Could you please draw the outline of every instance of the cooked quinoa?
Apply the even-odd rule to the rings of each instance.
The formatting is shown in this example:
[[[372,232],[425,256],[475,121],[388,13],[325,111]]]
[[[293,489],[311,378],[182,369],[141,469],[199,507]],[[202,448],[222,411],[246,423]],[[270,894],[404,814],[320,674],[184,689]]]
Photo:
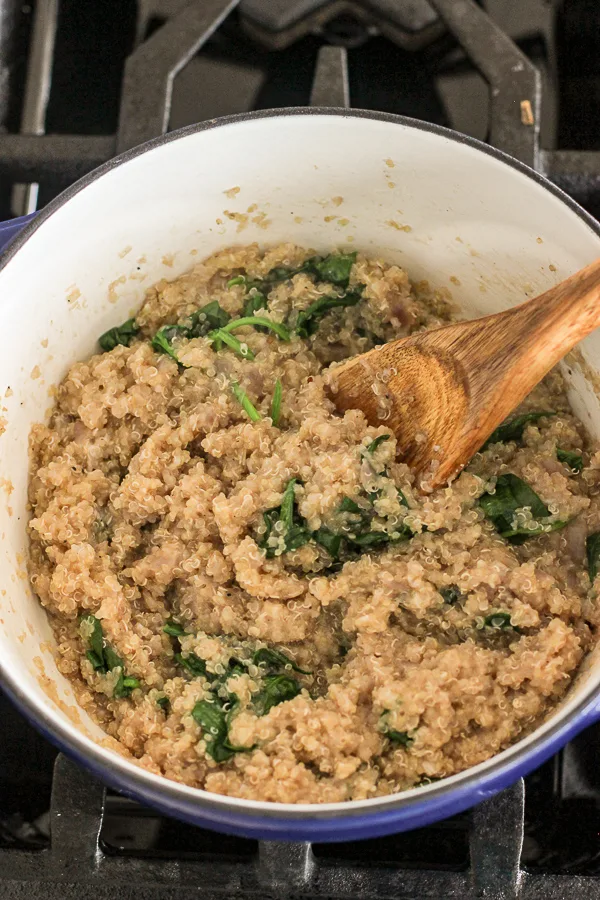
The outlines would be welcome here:
[[[320,803],[369,798],[437,780],[482,762],[531,731],[561,698],[594,640],[599,618],[593,581],[600,563],[600,456],[568,405],[561,375],[553,371],[450,486],[426,493],[395,453],[396,443],[383,418],[375,428],[356,410],[339,415],[327,384],[337,362],[395,337],[444,324],[452,317],[448,304],[397,266],[350,252],[321,257],[286,243],[265,251],[254,245],[221,251],[174,281],[155,284],[135,318],[100,337],[101,352],[71,368],[59,388],[50,422],[32,428],[30,493],[31,580],[56,634],[59,670],[71,680],[80,704],[141,766],[179,782],[227,795],[267,801]]]

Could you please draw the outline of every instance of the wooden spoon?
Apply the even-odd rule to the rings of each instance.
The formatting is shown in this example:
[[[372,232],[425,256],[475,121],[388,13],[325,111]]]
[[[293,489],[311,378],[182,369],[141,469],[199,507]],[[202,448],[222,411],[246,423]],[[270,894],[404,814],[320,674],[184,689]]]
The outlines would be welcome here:
[[[432,489],[447,482],[463,468],[499,424],[510,414],[558,361],[600,323],[600,259],[539,296],[504,312],[419,333],[379,346],[331,370],[329,389],[338,410],[362,409],[371,425],[386,425],[397,437],[398,457],[422,476],[421,489]]]

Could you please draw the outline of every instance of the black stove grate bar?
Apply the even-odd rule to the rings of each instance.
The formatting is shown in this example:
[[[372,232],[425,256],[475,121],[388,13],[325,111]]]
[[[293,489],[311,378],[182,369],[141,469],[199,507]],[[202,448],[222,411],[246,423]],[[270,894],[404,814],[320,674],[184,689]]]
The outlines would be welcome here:
[[[476,808],[473,813],[473,823],[470,838],[470,853],[474,887],[474,897],[484,897],[488,900],[517,900],[521,879],[520,863],[524,832],[525,792],[524,782],[522,778],[517,784]]]
[[[304,0],[291,3],[287,0],[272,0],[267,4],[258,0],[242,0],[240,7],[241,22],[248,35],[269,49],[282,50],[309,34],[321,34],[327,27],[329,23],[342,16],[349,16],[361,23],[368,29],[384,35],[406,50],[417,51],[429,45],[443,33],[443,25],[426,0],[413,0],[409,3],[392,0]]]
[[[538,71],[516,45],[473,0],[430,0],[433,5],[475,66],[488,83],[490,90],[490,115],[489,142],[495,147],[505,151],[533,168],[537,168],[541,103],[541,79]]]
[[[520,858],[523,836],[524,786],[522,781],[480,805],[473,813],[470,834],[470,869],[465,872],[436,871],[326,864],[313,854],[310,843],[258,842],[258,853],[244,861],[210,858],[210,865],[201,859],[158,859],[105,853],[100,842],[105,790],[101,784],[60,754],[55,763],[51,812],[51,847],[43,851],[0,850],[0,896],[5,900],[26,896],[29,900],[80,897],[86,885],[86,895],[102,900],[103,892],[126,884],[128,900],[189,898],[192,894],[204,900],[265,900],[270,897],[304,900],[463,900],[562,900],[570,895],[580,900],[598,900],[597,879],[581,876],[534,875],[520,870]]]
[[[13,181],[27,183],[48,178],[64,184],[71,183],[114,156],[116,143],[114,136],[60,135],[45,135],[5,134],[0,136],[0,177]]]
[[[0,135],[0,175],[15,182],[25,183],[47,179],[66,186],[118,152],[160,135],[168,129],[171,90],[174,77],[203,45],[237,4],[239,0],[206,0],[201,4],[187,4],[135,50],[127,62],[123,90],[119,134],[114,136],[60,135]],[[514,44],[473,0],[430,0],[434,7],[490,85],[491,105],[489,136],[491,143],[541,171],[594,213],[600,216],[600,152],[539,150],[539,79],[537,71]],[[347,94],[347,62],[340,48],[323,47],[319,56],[311,100],[312,105],[345,105]],[[325,74],[328,70],[334,77],[329,89],[325,85]],[[330,0],[319,5],[321,12],[339,0]]]
[[[325,45],[320,48],[317,59],[310,100],[311,106],[322,107],[350,107],[347,52],[346,48]]]
[[[539,171],[547,177],[580,203],[600,220],[600,151],[570,151],[566,150],[546,151],[540,149]]]
[[[171,19],[135,50],[127,61],[125,68],[116,152],[123,152],[168,131],[173,81],[176,75],[202,47],[232,10],[238,5],[239,0],[203,0],[203,3],[192,3]]]

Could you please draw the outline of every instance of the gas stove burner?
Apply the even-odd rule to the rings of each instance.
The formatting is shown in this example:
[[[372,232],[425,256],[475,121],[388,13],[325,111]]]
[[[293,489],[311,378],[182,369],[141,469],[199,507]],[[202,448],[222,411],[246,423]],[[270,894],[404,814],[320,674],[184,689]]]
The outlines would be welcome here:
[[[242,0],[239,8],[242,25],[249,36],[271,49],[283,49],[306,35],[312,34],[323,37],[331,43],[353,48],[359,46],[371,35],[381,34],[407,50],[420,50],[438,38],[445,29],[435,11],[426,0],[294,0]]]

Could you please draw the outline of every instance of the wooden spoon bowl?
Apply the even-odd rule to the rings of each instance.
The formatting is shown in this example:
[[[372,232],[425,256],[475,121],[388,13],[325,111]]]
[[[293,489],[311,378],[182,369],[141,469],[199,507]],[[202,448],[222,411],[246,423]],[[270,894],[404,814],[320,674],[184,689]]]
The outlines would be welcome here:
[[[504,312],[419,333],[377,347],[331,370],[330,391],[338,410],[362,409],[371,425],[387,425],[397,438],[398,456],[422,477],[421,489],[435,489],[457,475],[495,429],[573,346],[600,325],[600,259],[541,295]]]

